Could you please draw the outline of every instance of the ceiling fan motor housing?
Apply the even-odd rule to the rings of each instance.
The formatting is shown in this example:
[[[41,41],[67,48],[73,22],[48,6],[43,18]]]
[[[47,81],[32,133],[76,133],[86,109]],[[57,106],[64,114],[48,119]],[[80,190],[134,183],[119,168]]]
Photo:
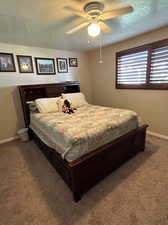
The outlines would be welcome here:
[[[87,3],[84,7],[84,11],[90,16],[93,18],[97,17],[102,14],[102,13],[104,9],[104,4],[100,2],[98,2],[94,1],[96,2],[91,2]]]

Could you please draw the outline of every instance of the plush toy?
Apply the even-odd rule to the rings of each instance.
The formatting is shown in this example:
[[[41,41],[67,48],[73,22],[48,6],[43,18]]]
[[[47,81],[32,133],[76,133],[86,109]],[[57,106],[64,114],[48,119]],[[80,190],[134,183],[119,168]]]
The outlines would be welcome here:
[[[71,103],[67,100],[64,100],[64,103],[62,111],[65,113],[72,114],[70,113],[74,113],[74,110],[77,110],[75,108],[71,107]]]

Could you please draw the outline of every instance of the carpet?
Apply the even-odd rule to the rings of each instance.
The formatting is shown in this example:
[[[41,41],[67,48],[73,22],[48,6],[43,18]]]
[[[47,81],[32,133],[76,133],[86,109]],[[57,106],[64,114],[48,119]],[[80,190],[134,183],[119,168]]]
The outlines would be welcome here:
[[[145,152],[140,153],[87,192],[79,202],[75,203],[72,198],[72,194],[58,174],[38,148],[33,141],[25,143],[16,141],[6,144],[0,146],[0,225],[168,225],[168,142],[156,138],[148,137]]]

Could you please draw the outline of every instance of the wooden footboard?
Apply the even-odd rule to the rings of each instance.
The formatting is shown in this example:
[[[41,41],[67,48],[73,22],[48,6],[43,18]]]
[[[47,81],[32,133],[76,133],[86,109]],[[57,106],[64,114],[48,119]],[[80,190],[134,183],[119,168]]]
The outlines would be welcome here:
[[[144,151],[145,147],[146,129],[149,125],[144,125],[140,127],[131,131],[125,135],[102,147],[84,156],[79,159],[69,163],[65,160],[63,160],[59,154],[54,150],[43,143],[37,135],[29,128],[29,133],[30,137],[32,137],[54,167],[64,180],[67,185],[69,186],[73,193],[73,197],[76,202],[79,201],[84,193],[110,173],[119,167],[125,162],[141,151]]]

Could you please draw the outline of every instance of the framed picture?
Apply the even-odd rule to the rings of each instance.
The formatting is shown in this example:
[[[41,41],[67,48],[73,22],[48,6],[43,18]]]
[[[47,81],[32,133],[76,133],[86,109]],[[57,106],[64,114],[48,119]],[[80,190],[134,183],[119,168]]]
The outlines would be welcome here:
[[[56,59],[57,61],[57,68],[59,73],[67,73],[68,72],[68,68],[67,59],[65,58],[58,58]]]
[[[38,57],[35,58],[36,70],[38,75],[52,75],[56,74],[55,69],[55,62],[53,58],[36,58]]]
[[[0,53],[0,72],[16,72],[16,70],[14,60],[13,54],[9,53]]]
[[[32,57],[30,56],[21,55],[17,55],[17,59],[19,68],[19,72],[22,73],[33,73],[33,68]]]
[[[78,67],[78,63],[77,58],[69,58],[69,66],[72,67]]]

